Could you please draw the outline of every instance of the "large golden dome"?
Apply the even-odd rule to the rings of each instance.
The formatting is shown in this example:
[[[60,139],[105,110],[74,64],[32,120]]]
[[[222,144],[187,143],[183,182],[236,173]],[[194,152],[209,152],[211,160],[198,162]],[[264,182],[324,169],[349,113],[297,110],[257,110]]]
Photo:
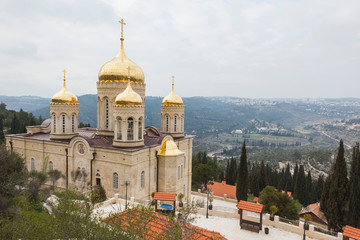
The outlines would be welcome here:
[[[118,95],[117,96],[115,100],[115,105],[117,106],[136,107],[141,107],[143,103],[141,96],[132,89],[131,84],[129,79],[128,81],[127,88],[121,93]]]
[[[172,89],[170,93],[170,94],[163,99],[162,104],[164,106],[183,106],[183,101],[181,97],[177,95],[176,94],[174,90],[174,77],[173,75],[172,85]]]
[[[124,50],[124,38],[121,38],[121,45],[120,50],[116,57],[109,61],[104,64],[101,68],[98,75],[99,81],[110,82],[127,82],[127,76],[128,68],[130,68],[131,75],[130,76],[130,81],[133,82],[143,84],[144,82],[144,74],[141,68],[127,57]]]
[[[60,91],[53,95],[51,104],[77,104],[78,102],[78,100],[76,96],[72,93],[67,90],[66,86],[65,73],[64,74],[64,82],[63,87]]]

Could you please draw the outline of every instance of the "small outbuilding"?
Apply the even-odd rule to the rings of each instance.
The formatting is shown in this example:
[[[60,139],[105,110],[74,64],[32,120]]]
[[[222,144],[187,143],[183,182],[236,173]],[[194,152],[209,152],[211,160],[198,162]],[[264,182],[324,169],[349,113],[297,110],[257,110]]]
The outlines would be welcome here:
[[[175,193],[156,192],[155,193],[153,199],[154,201],[155,199],[155,211],[159,211],[158,206],[158,201],[172,202],[173,204],[174,205],[167,204],[165,203],[159,206],[166,210],[167,211],[172,211],[174,215],[175,214],[176,200],[176,193]]]
[[[239,209],[240,219],[240,227],[241,229],[245,229],[256,232],[258,233],[261,229],[262,231],[262,215],[263,205],[261,204],[250,202],[240,200],[237,207]],[[255,221],[251,221],[246,219],[244,219],[244,211],[252,212],[260,214],[260,217],[259,222]]]

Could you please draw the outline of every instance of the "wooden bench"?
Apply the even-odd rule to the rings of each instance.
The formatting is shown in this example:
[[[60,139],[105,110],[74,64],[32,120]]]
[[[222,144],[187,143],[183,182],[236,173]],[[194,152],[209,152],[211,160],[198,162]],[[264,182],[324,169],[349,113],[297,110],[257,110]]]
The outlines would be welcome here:
[[[259,233],[260,229],[260,226],[258,225],[253,224],[249,223],[242,223],[241,225],[241,229],[245,229],[250,231]]]

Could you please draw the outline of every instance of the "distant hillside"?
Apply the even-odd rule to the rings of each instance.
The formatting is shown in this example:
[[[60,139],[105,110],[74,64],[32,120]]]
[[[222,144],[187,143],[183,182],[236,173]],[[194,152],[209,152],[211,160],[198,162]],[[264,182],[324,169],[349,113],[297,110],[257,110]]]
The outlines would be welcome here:
[[[323,120],[357,117],[360,112],[360,108],[359,99],[328,99],[312,100],[306,99],[302,100],[296,99],[273,100],[265,99],[247,99],[228,97],[191,97],[189,98],[183,98],[185,106],[185,124],[187,133],[191,134],[195,134],[199,137],[205,134],[217,132],[230,132],[237,129],[247,128],[251,128],[254,120],[277,124],[289,128],[294,128],[302,123]],[[50,110],[49,103],[51,99],[25,96],[21,97],[12,97],[0,96],[0,102],[4,102],[9,109],[18,109],[22,108],[26,111],[31,111],[36,117],[41,116],[48,119]],[[90,124],[95,128],[97,119],[97,99],[95,93],[78,97],[80,105],[80,112],[79,121]],[[162,98],[147,96],[145,102],[145,124],[148,126],[160,127],[160,115]]]

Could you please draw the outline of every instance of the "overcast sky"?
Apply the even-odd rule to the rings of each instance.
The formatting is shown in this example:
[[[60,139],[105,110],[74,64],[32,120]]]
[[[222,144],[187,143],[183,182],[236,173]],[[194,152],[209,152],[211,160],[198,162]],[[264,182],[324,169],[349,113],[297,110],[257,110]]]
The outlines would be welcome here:
[[[32,0],[0,0],[0,95],[31,95],[49,97],[62,88],[62,69],[68,70],[68,89],[77,95],[92,94],[96,93],[96,84],[99,68],[107,61],[113,58],[119,50],[120,25],[117,21],[122,18],[127,22],[124,28],[126,54],[144,70],[146,85],[146,94],[152,96],[164,96],[169,93],[171,86],[171,76],[175,74],[175,91],[182,96],[230,96],[251,98],[306,97],[360,97],[360,0],[308,0],[266,1],[250,0],[246,1],[234,0],[181,0],[177,1],[163,0],[75,0],[52,1]]]

